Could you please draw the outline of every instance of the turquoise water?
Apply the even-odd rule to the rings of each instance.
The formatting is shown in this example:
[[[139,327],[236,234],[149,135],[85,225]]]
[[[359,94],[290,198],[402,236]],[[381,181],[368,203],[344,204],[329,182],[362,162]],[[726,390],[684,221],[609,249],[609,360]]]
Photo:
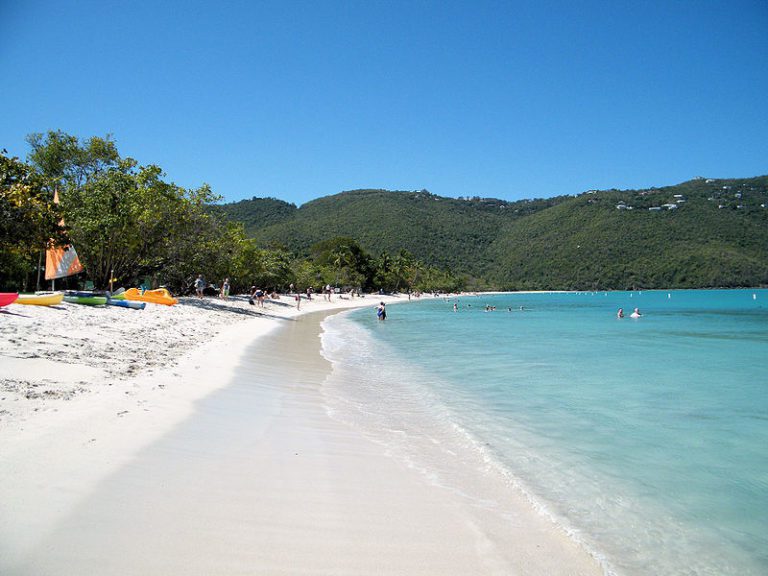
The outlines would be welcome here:
[[[516,294],[424,300],[411,305],[391,306],[386,322],[378,322],[372,309],[331,317],[324,323],[323,350],[335,369],[326,386],[331,414],[357,425],[389,447],[390,453],[422,471],[434,483],[504,513],[504,491],[484,487],[491,476],[504,479],[509,488],[523,492],[532,504],[597,557],[609,574],[768,574],[768,290],[616,292],[612,293]],[[619,306],[628,314],[638,306],[643,317],[616,319]]]

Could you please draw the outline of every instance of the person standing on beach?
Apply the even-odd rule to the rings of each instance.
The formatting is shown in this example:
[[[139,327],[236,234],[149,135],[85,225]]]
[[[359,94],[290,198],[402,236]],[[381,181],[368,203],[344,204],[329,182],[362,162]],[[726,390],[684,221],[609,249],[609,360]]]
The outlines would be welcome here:
[[[228,299],[229,294],[230,290],[230,283],[229,278],[225,278],[219,295],[221,299]]]
[[[195,282],[195,288],[198,298],[203,299],[203,291],[205,287],[205,282],[203,278],[202,274],[199,274]]]

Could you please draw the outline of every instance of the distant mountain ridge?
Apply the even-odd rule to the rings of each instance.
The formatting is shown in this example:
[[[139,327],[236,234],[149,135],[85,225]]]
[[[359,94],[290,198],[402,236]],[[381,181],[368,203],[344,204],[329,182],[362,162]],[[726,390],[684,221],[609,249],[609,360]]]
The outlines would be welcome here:
[[[243,223],[248,234],[264,244],[281,246],[305,256],[314,243],[336,236],[350,236],[375,255],[406,249],[423,262],[469,276],[477,287],[508,289],[596,289],[768,286],[768,176],[740,179],[696,179],[673,186],[640,190],[607,190],[543,199],[508,201],[489,198],[445,198],[423,191],[355,190],[319,198],[299,207],[273,198],[255,198],[217,207],[229,218]]]

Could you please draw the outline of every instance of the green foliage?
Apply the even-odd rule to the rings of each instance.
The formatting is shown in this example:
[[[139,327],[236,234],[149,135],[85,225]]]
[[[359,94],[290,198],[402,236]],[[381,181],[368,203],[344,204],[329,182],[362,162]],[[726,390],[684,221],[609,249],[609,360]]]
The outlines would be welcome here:
[[[426,192],[393,192],[381,190],[357,190],[314,200],[283,216],[279,222],[248,229],[258,242],[282,245],[300,255],[311,256],[312,246],[334,235],[354,239],[365,250],[378,255],[369,287],[389,289],[424,289],[430,267],[453,272],[444,278],[443,289],[457,285],[475,289],[595,289],[758,286],[768,284],[768,182],[768,176],[748,179],[714,180],[699,179],[666,188],[623,191],[592,191],[581,195],[512,202],[474,197],[463,199],[442,198]],[[405,272],[392,256],[404,249],[426,268]],[[240,213],[247,212],[250,200],[237,203]],[[678,207],[655,210],[671,203]]]
[[[672,187],[624,191],[591,191],[580,195],[512,202],[477,197],[445,198],[423,191],[356,190],[318,199],[299,207],[273,198],[257,198],[221,206],[208,185],[188,190],[165,181],[161,168],[120,157],[112,137],[81,139],[59,131],[29,135],[29,164],[0,155],[0,282],[5,289],[31,283],[41,251],[49,241],[74,243],[89,278],[104,288],[114,274],[122,285],[134,285],[147,278],[181,292],[188,291],[199,272],[216,284],[229,277],[235,292],[255,285],[264,288],[335,286],[393,291],[450,291],[462,289],[599,289],[768,286],[768,177],[724,180],[697,179]],[[60,191],[62,205],[60,211],[52,202],[54,187]],[[63,215],[67,230],[57,224]]]
[[[212,210],[228,219],[242,223],[248,235],[253,235],[255,231],[264,227],[287,221],[292,217],[297,209],[295,205],[273,198],[255,198],[213,207]]]
[[[336,237],[314,244],[310,249],[311,258],[315,265],[326,271],[322,274],[326,281],[334,286],[361,287],[368,287],[371,283],[374,273],[370,257],[354,239],[346,237]]]
[[[727,181],[694,181],[668,188],[637,191],[610,191],[584,194],[566,201],[557,206],[507,226],[489,252],[500,265],[493,279],[503,288],[532,289],[588,289],[675,288],[757,286],[768,284],[768,211],[760,205],[768,203],[768,177]],[[678,206],[659,210],[648,210],[663,205]],[[739,201],[732,208],[727,205],[733,201]],[[631,208],[617,208],[620,203]]]
[[[53,202],[53,192],[48,188],[44,179],[31,167],[15,158],[7,157],[4,152],[0,154],[0,284],[8,289],[28,289],[32,282],[31,277],[36,272],[42,252],[49,242],[62,243],[66,240],[65,231],[59,225],[61,213]]]
[[[0,210],[3,216],[0,233],[2,271],[0,281],[5,288],[26,282],[31,268],[50,238],[70,241],[75,245],[88,277],[98,289],[108,287],[110,279],[116,277],[118,285],[131,286],[149,278],[153,285],[166,285],[176,292],[190,291],[195,277],[200,273],[217,283],[229,276],[234,291],[248,289],[252,283],[277,287],[292,281],[291,260],[285,252],[261,250],[252,239],[247,238],[242,225],[225,219],[213,206],[218,199],[207,185],[188,190],[165,181],[163,171],[155,165],[140,166],[131,158],[121,158],[111,138],[93,138],[83,141],[59,131],[32,135],[27,139],[31,146],[30,165],[2,156],[0,160],[1,191]],[[51,187],[59,187],[61,200],[60,211],[53,205]],[[68,238],[57,224],[62,215],[68,224]]]
[[[333,236],[353,237],[367,252],[378,253],[385,251],[393,255],[405,248],[417,259],[442,268],[463,268],[479,272],[492,263],[483,260],[482,251],[505,218],[504,214],[511,204],[501,201],[458,200],[438,197],[427,192],[391,192],[380,190],[364,190],[343,193],[309,202],[296,210],[291,218],[250,231],[259,242],[281,244],[297,254],[309,256],[309,246]]]
[[[33,167],[53,184],[78,187],[83,185],[89,178],[102,171],[117,166],[120,159],[115,143],[109,135],[104,138],[94,137],[82,142],[76,137],[60,131],[49,131],[46,135],[35,133],[29,135],[26,142],[32,147],[28,158]]]

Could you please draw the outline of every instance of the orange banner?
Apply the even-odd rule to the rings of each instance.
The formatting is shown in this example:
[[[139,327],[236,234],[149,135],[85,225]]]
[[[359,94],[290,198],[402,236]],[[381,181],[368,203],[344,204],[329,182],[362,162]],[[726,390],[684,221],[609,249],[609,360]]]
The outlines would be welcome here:
[[[73,246],[68,245],[63,247],[51,247],[46,252],[46,263],[45,280],[51,280],[66,277],[80,272],[84,269]],[[54,192],[54,204],[59,204],[58,191]],[[63,218],[59,225],[64,225]]]
[[[71,246],[67,246],[56,248],[49,248],[46,252],[46,263],[45,280],[51,280],[66,277],[80,272],[84,269],[80,262],[75,249]]]

